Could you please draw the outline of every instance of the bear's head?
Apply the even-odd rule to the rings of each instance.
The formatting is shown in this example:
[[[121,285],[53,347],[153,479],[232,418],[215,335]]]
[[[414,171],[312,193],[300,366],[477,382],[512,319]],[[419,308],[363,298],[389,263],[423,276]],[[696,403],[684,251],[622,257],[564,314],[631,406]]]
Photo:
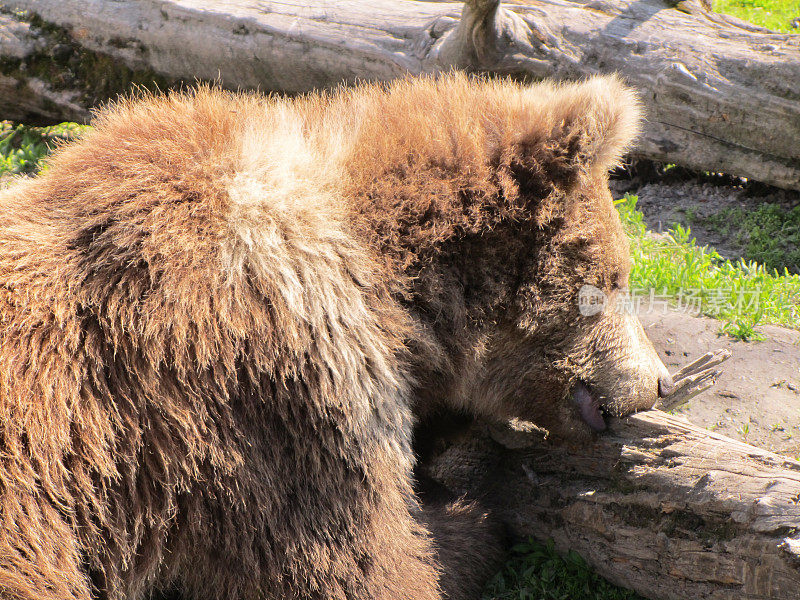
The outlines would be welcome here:
[[[636,95],[615,77],[597,77],[578,84],[522,86],[508,81],[478,81],[459,76],[399,82],[380,92],[360,127],[359,141],[350,162],[361,226],[386,263],[422,335],[414,346],[418,413],[443,401],[449,408],[494,418],[522,418],[548,429],[554,437],[577,437],[605,427],[603,413],[621,415],[651,407],[672,382],[635,316],[617,306],[629,284],[630,263],[628,242],[609,191],[607,175],[636,134],[640,117]]]

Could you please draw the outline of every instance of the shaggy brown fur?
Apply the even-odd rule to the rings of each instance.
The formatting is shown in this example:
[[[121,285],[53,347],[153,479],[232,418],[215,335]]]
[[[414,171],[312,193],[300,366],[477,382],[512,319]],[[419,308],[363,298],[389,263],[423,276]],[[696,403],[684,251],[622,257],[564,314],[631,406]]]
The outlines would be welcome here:
[[[504,536],[499,525],[475,502],[466,502],[462,500],[438,503],[428,502],[426,497],[420,520],[430,532],[434,541],[437,562],[441,570],[440,586],[445,592],[445,598],[479,600],[484,584],[499,569],[504,555],[502,543]]]
[[[436,402],[497,419],[513,415],[584,431],[567,396],[576,379],[592,382],[621,411],[648,403],[658,370],[631,325],[615,315],[579,320],[574,300],[577,283],[588,282],[607,290],[624,283],[628,267],[624,240],[605,185],[605,172],[630,139],[638,116],[632,94],[612,78],[568,86],[478,83],[453,75],[288,101],[207,90],[123,102],[101,112],[85,139],[58,152],[45,176],[18,184],[0,194],[0,599],[134,599],[152,590],[173,588],[194,599],[312,598],[370,600],[441,598],[436,552],[412,491],[411,406],[422,414]]]

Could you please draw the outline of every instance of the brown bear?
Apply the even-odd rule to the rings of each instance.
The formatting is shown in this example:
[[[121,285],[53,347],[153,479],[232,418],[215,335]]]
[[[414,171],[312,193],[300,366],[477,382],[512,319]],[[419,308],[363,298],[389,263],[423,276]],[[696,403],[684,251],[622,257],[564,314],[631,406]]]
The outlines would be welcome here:
[[[442,406],[491,419],[524,418],[550,429],[553,436],[584,437],[603,427],[602,411],[619,414],[650,407],[669,380],[635,317],[611,311],[581,316],[576,296],[582,285],[593,285],[612,299],[628,283],[629,251],[607,187],[607,173],[635,134],[639,114],[634,94],[613,77],[569,85],[523,85],[448,75],[282,100],[206,89],[122,101],[101,111],[85,138],[57,151],[45,175],[15,184],[0,194],[0,598],[20,600],[140,599],[165,589],[194,600],[255,599],[429,600],[475,594],[481,559],[433,539],[426,524],[435,521],[448,537],[473,507],[453,505],[433,519],[423,515],[412,487],[412,417]],[[461,559],[468,567],[456,582],[451,570]]]

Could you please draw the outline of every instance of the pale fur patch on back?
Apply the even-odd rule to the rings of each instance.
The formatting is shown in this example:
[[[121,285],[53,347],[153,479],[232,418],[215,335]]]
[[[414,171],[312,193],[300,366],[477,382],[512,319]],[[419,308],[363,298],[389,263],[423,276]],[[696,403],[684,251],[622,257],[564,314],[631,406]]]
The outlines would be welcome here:
[[[343,124],[327,122],[316,113],[312,132],[308,117],[294,104],[278,101],[266,104],[262,113],[250,115],[243,131],[236,167],[226,187],[230,200],[229,231],[222,250],[223,264],[229,281],[253,277],[277,313],[278,325],[289,347],[301,350],[328,367],[335,389],[329,390],[331,396],[341,396],[345,417],[358,437],[380,444],[408,469],[413,456],[410,449],[411,419],[408,407],[408,385],[393,356],[396,350],[381,328],[370,296],[377,274],[368,251],[348,235],[342,221],[346,216],[340,187],[343,176],[338,156],[348,143]],[[303,108],[312,111],[323,110],[320,101],[313,99]],[[322,133],[318,129],[329,124],[332,128]]]

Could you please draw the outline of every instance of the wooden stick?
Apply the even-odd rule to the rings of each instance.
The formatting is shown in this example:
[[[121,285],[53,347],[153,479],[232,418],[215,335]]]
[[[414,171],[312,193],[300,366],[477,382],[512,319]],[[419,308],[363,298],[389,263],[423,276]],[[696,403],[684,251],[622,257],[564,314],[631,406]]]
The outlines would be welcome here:
[[[657,408],[664,411],[669,411],[685,404],[692,398],[705,391],[715,384],[722,371],[715,368],[731,357],[731,352],[726,349],[720,349],[706,354],[681,369],[673,375],[673,391],[659,402]]]

